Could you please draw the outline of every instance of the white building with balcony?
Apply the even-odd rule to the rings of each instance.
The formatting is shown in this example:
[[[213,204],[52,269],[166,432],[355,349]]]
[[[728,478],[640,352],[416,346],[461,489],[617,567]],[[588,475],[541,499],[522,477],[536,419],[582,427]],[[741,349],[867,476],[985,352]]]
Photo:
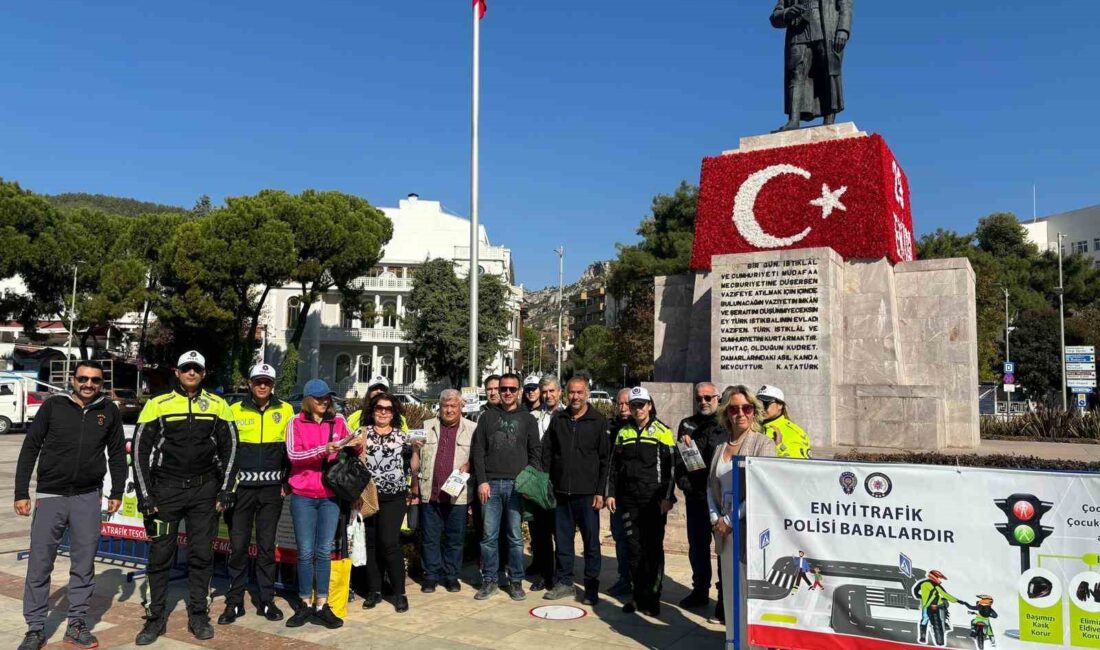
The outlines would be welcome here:
[[[352,314],[342,313],[340,293],[330,291],[311,307],[300,349],[299,384],[315,376],[324,379],[340,394],[365,396],[368,380],[375,374],[385,375],[397,389],[425,391],[436,387],[408,351],[408,342],[401,327],[406,301],[412,289],[412,273],[417,266],[430,259],[444,258],[456,261],[456,271],[460,277],[467,277],[469,268],[470,220],[445,211],[440,202],[421,200],[413,193],[395,208],[381,208],[393,224],[393,238],[384,248],[382,260],[357,281],[368,295],[373,295],[376,316],[372,322],[363,322]],[[479,235],[479,264],[481,272],[501,276],[510,289],[509,307],[511,316],[507,338],[502,349],[483,374],[506,372],[515,369],[521,346],[520,309],[524,291],[515,284],[511,250],[491,245],[485,228],[481,225]],[[300,307],[300,292],[292,285],[271,291],[264,319],[265,338],[264,354],[268,362],[279,363],[283,357]]]

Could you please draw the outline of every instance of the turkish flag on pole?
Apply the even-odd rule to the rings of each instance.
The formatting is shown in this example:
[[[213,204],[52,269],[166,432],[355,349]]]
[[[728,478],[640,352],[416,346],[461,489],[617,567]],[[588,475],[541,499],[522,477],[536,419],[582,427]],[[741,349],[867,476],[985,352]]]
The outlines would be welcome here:
[[[478,7],[478,15],[479,19],[483,18],[487,10],[486,0],[473,0],[473,5]]]
[[[703,160],[694,237],[692,264],[693,270],[710,270],[712,255],[819,247],[831,247],[845,259],[861,258],[876,259],[884,257],[895,263],[914,259],[912,216],[907,178],[883,139],[878,134],[801,145],[734,153]]]

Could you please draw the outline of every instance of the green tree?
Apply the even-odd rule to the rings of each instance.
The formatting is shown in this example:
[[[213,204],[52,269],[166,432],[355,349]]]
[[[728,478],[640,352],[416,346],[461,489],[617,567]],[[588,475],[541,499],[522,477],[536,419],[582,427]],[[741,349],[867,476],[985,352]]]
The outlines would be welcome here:
[[[631,245],[618,244],[618,259],[613,263],[608,290],[623,306],[614,331],[622,363],[627,364],[630,377],[636,380],[646,379],[653,376],[653,277],[680,274],[689,272],[698,194],[698,188],[683,181],[671,195],[656,195],[652,202],[650,215],[644,218],[637,231],[642,241]]]
[[[3,244],[0,248],[0,279],[7,279],[15,276],[27,268],[27,262],[32,254],[32,245],[35,234],[41,232],[54,217],[54,210],[43,198],[21,188],[18,183],[5,181],[0,177],[0,240]],[[32,307],[20,296],[6,296],[0,297],[0,318],[7,320],[13,315]]]
[[[614,334],[610,329],[601,325],[590,325],[584,329],[574,344],[571,361],[574,367],[574,372],[585,372],[595,382],[610,382],[615,380],[618,375],[619,364],[616,352],[617,347]]]
[[[469,371],[469,283],[456,275],[453,262],[442,257],[425,262],[413,272],[413,289],[406,303],[406,314],[402,324],[411,354],[434,380],[446,378],[452,387],[459,387]],[[510,312],[508,305],[508,287],[500,277],[483,273],[479,280],[478,303],[478,374],[500,350],[507,335]]]
[[[1030,257],[1037,252],[1035,246],[1027,241],[1026,232],[1014,214],[997,212],[980,219],[975,234],[979,248],[996,256],[1001,257],[1013,256],[1020,257]]]
[[[296,196],[280,190],[265,190],[251,198],[255,208],[261,209],[274,220],[281,221],[289,227],[294,243],[294,261],[290,270],[290,283],[298,288],[302,306],[288,342],[299,348],[312,305],[326,292],[335,289],[342,294],[344,308],[350,313],[362,315],[366,307],[364,292],[354,281],[381,258],[384,246],[392,236],[392,224],[382,211],[372,206],[364,199],[339,192],[307,190]],[[280,373],[295,384],[297,376],[297,365],[284,360]]]
[[[539,364],[542,341],[539,332],[534,328],[524,326],[522,334],[522,344],[521,344],[523,367],[528,370],[537,369]]]
[[[1047,308],[1039,310],[1021,311],[1015,323],[1016,330],[1012,334],[1012,351],[1013,359],[1017,364],[1017,381],[1024,396],[1039,401],[1060,404],[1060,399],[1052,401],[1051,397],[1058,389],[1061,383],[1060,346],[1060,325],[1057,311]]]

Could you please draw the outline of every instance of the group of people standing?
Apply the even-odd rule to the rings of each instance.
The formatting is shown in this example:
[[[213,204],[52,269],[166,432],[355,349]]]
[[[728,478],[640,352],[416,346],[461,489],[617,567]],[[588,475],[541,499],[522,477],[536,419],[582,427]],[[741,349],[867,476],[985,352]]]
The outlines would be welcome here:
[[[526,599],[524,581],[550,601],[574,596],[594,607],[599,599],[601,509],[609,510],[618,564],[618,581],[607,593],[623,598],[623,611],[660,614],[666,521],[678,486],[685,496],[694,590],[680,604],[691,608],[709,603],[712,535],[720,539],[731,532],[729,493],[734,455],[809,455],[808,438],[787,417],[782,392],[768,385],[755,394],[743,386],[728,387],[720,398],[713,383],[695,386],[696,413],[682,422],[676,435],[658,419],[656,406],[643,386],[619,391],[612,418],[605,418],[589,401],[588,379],[573,376],[562,388],[557,378],[506,374],[485,379],[486,404],[475,423],[462,417],[464,399],[456,389],[441,392],[438,416],[425,422],[421,435],[412,435],[384,376],[372,379],[362,407],[346,419],[333,409],[334,394],[322,379],[306,381],[300,412],[274,395],[275,370],[264,362],[251,369],[248,397],[232,405],[202,388],[206,370],[203,355],[191,350],[178,359],[176,389],[150,400],[141,413],[132,445],[135,484],[150,546],[147,572],[150,594],[144,626],[135,641],[138,646],[154,643],[166,630],[165,594],[182,522],[188,545],[188,630],[201,641],[215,636],[209,616],[212,545],[219,516],[225,516],[230,532],[229,587],[218,623],[227,626],[243,616],[250,542],[255,542],[256,612],[273,622],[285,618],[275,602],[275,535],[285,499],[289,498],[297,549],[298,601],[285,625],[339,627],[344,623],[328,605],[332,551],[347,552],[343,527],[363,503],[341,501],[325,479],[326,470],[344,454],[365,463],[377,502],[365,524],[368,554],[365,609],[378,606],[387,577],[397,612],[409,611],[400,531],[415,504],[424,574],[420,590],[458,592],[469,509],[479,534],[481,583],[473,598],[485,600],[504,590],[513,601]],[[21,449],[16,478],[15,511],[34,516],[24,602],[28,630],[20,650],[43,647],[50,575],[63,533],[70,531],[72,565],[65,642],[88,649],[99,645],[84,620],[93,586],[103,477],[111,469],[108,514],[118,510],[126,477],[126,448],[119,410],[102,394],[103,371],[94,361],[78,364],[70,393],[49,398],[35,419]],[[580,530],[585,570],[579,595],[574,585],[574,539]],[[525,515],[530,522],[532,564],[525,567],[522,528]],[[29,481],[38,462],[37,501],[30,503]],[[685,462],[685,449],[697,449],[704,467]]]

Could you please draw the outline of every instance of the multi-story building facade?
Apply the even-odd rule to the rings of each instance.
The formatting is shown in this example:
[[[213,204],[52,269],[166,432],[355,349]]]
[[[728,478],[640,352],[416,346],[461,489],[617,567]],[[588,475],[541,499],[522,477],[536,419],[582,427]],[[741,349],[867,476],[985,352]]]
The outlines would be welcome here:
[[[1083,254],[1092,258],[1095,266],[1100,269],[1100,205],[1080,209],[1022,222],[1029,240],[1041,250],[1051,250],[1057,248],[1059,232],[1064,236],[1062,242],[1064,255]]]
[[[329,292],[311,307],[301,346],[300,384],[312,377],[325,378],[340,394],[364,395],[370,377],[380,373],[401,389],[422,391],[436,387],[408,351],[408,342],[401,327],[406,302],[412,289],[412,274],[416,267],[429,259],[442,258],[453,260],[459,277],[469,277],[469,247],[471,222],[465,218],[445,211],[440,202],[421,200],[413,193],[395,208],[381,208],[393,223],[393,237],[385,247],[381,261],[357,280],[360,289],[373,296],[376,315],[371,323],[341,310],[341,295],[335,291]],[[517,367],[521,344],[520,309],[524,290],[515,284],[511,252],[508,248],[490,245],[486,229],[481,225],[479,235],[479,265],[481,273],[496,275],[504,279],[509,289],[510,325],[503,347],[483,373],[510,371]],[[265,332],[264,355],[269,362],[281,362],[302,303],[299,290],[289,285],[272,291],[264,318]]]
[[[607,325],[607,301],[606,288],[601,286],[581,290],[571,298],[571,304],[569,313],[572,326],[572,335],[578,338],[585,328],[591,325]]]

